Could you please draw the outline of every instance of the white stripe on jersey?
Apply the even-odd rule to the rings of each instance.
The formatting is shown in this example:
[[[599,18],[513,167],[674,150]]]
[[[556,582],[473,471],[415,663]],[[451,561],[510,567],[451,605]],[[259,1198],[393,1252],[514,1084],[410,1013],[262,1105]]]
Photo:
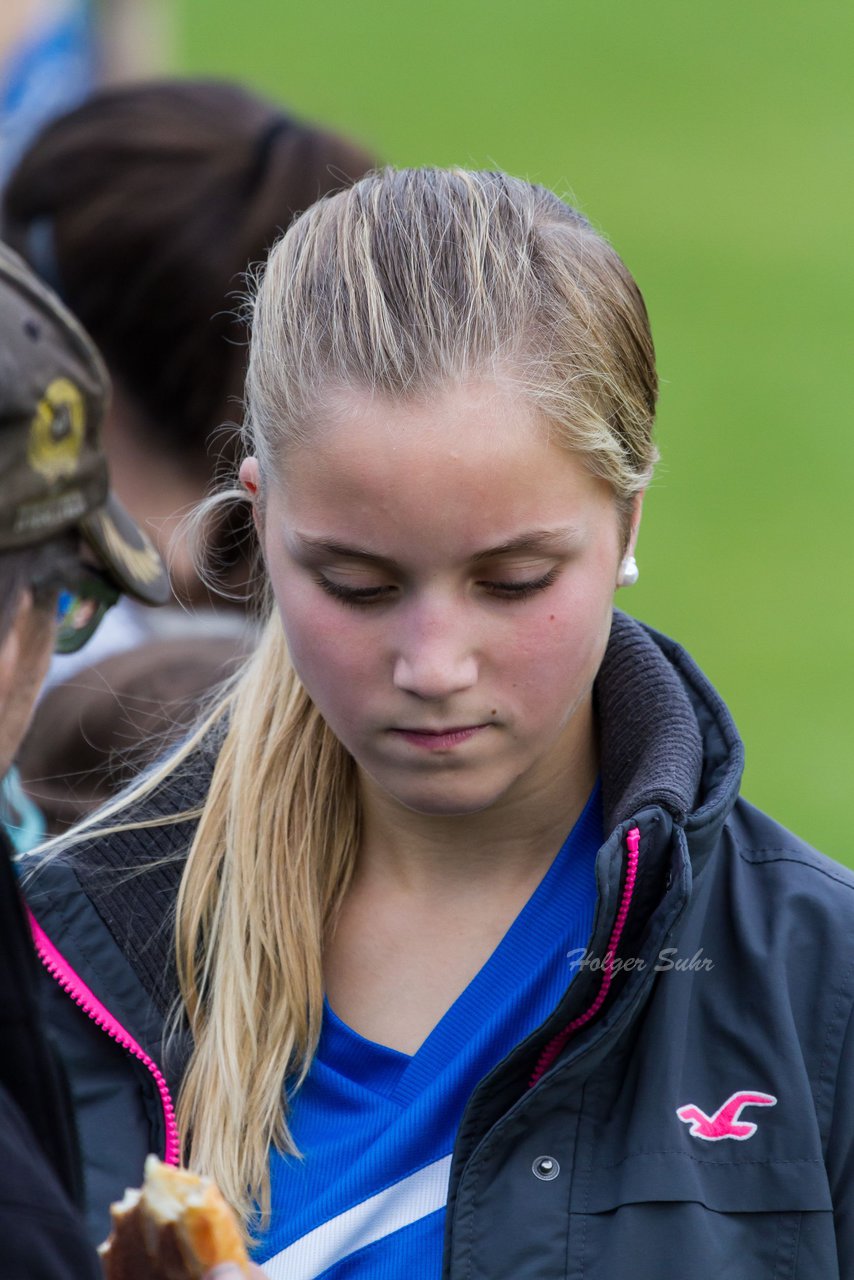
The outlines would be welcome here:
[[[312,1280],[334,1264],[370,1244],[444,1207],[447,1202],[448,1183],[452,1158],[449,1154],[315,1228],[263,1264],[268,1280]]]

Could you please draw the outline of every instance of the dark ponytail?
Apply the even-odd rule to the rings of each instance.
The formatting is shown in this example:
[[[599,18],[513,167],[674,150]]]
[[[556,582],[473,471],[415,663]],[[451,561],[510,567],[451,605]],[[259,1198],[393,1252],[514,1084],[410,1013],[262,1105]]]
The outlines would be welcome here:
[[[245,336],[234,312],[247,266],[264,260],[271,245],[296,214],[322,196],[352,183],[373,166],[373,157],[345,140],[284,114],[280,107],[226,81],[154,81],[106,90],[48,126],[23,157],[4,192],[4,237],[55,285],[103,351],[114,378],[141,413],[154,443],[192,462],[205,455],[213,428],[238,414],[245,366]]]

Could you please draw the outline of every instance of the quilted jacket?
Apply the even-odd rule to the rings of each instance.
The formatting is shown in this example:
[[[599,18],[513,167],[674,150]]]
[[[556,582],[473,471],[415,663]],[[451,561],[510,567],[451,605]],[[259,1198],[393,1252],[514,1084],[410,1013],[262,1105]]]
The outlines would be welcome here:
[[[848,1280],[854,1277],[854,875],[803,844],[739,796],[743,749],[730,715],[711,685],[679,645],[618,613],[595,689],[606,838],[596,861],[598,901],[591,939],[580,968],[549,1018],[475,1086],[460,1124],[450,1174],[443,1274],[446,1280]],[[179,1038],[164,1053],[164,1020],[176,995],[171,911],[193,824],[187,821],[78,842],[37,867],[27,889],[45,969],[44,1004],[72,1080],[85,1155],[92,1236],[104,1237],[107,1203],[136,1181],[149,1148],[173,1160],[179,1150],[172,1106],[188,1048]],[[204,799],[214,745],[146,802],[141,818],[187,810]]]

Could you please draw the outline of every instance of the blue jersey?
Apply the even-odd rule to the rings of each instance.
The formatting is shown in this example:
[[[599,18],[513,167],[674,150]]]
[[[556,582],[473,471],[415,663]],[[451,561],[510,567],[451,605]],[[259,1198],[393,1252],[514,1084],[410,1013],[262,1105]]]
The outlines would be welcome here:
[[[318,1051],[307,1078],[292,1104],[291,1129],[302,1158],[271,1154],[272,1215],[270,1228],[253,1253],[272,1280],[435,1280],[441,1273],[445,1208],[453,1142],[468,1098],[479,1080],[550,1014],[566,989],[590,935],[596,898],[594,862],[603,838],[599,785],[545,876],[488,960],[412,1056],[365,1039],[344,1024],[327,1004]]]

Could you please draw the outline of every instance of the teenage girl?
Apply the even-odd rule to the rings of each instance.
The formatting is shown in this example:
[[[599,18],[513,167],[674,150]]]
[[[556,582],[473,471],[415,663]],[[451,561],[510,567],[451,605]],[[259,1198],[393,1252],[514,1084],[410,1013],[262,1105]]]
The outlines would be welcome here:
[[[105,1203],[136,1180],[149,1147],[212,1174],[241,1214],[270,1277],[645,1280],[841,1276],[854,1270],[854,1114],[848,1033],[854,986],[853,879],[739,798],[743,748],[723,702],[680,646],[611,608],[614,589],[633,583],[642,498],[653,472],[656,377],[648,317],[637,285],[611,246],[553,193],[500,174],[421,170],[375,175],[309,209],[274,249],[255,301],[240,484],[222,499],[249,502],[270,582],[270,612],[256,653],[183,748],[31,875],[35,935],[49,974],[45,998],[72,1073],[90,1174],[93,1234],[102,1234]]]

